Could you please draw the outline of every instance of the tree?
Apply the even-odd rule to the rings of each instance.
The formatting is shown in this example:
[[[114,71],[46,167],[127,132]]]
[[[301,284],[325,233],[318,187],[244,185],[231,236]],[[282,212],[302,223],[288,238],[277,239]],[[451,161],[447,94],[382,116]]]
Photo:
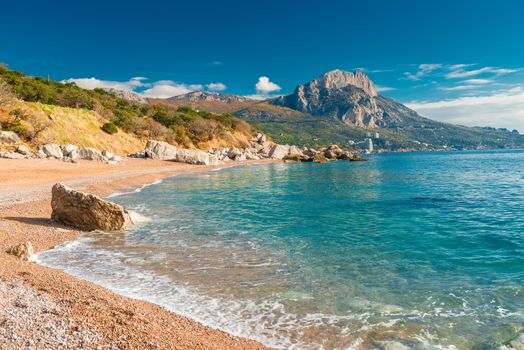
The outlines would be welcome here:
[[[1,80],[0,81],[0,106],[4,105],[10,101],[16,98],[16,96],[13,92],[10,86],[5,82]]]

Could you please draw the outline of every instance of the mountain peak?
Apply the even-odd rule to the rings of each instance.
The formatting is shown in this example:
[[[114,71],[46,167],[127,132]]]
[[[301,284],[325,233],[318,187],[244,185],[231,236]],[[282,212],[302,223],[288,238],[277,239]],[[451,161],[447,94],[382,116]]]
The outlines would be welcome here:
[[[323,74],[309,83],[315,83],[326,89],[338,89],[343,88],[350,85],[363,89],[367,93],[372,96],[378,96],[378,92],[373,82],[369,78],[368,76],[361,71],[357,71],[351,72],[336,69]]]

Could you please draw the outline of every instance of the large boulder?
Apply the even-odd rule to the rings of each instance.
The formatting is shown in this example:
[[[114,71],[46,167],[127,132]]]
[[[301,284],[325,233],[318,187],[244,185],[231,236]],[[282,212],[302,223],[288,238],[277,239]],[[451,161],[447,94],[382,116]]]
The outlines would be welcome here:
[[[29,261],[31,261],[33,257],[34,251],[32,245],[33,244],[29,241],[24,243],[13,246],[7,249],[6,252],[7,253],[15,256],[22,260]]]
[[[16,133],[11,131],[0,131],[0,144],[18,144],[20,143],[20,139]]]
[[[79,148],[78,151],[78,159],[97,161],[105,161],[107,160],[100,151],[94,148]]]
[[[176,160],[177,156],[177,147],[162,141],[149,140],[146,145],[144,152],[145,153],[145,157],[153,159],[164,160]]]
[[[216,165],[220,163],[217,156],[200,150],[184,149],[178,149],[176,156],[176,162],[182,162],[191,164],[204,165]]]
[[[200,150],[186,149],[181,149],[162,141],[149,140],[146,145],[144,152],[147,158],[162,160],[168,160],[192,164],[205,165],[214,165],[219,164],[219,159],[217,155],[208,153]]]
[[[284,145],[277,144],[273,145],[268,154],[269,159],[270,158],[277,159],[283,159],[288,155],[290,147],[289,145]]]
[[[63,153],[61,148],[60,145],[54,144],[44,144],[46,145],[42,145],[38,148],[48,157],[52,157],[58,159],[62,159],[63,157]]]
[[[25,156],[30,156],[31,154],[29,148],[24,145],[20,145],[16,147],[16,152]]]
[[[52,212],[51,218],[56,221],[82,230],[90,231],[99,229],[105,231],[123,231],[132,221],[128,211],[121,206],[117,204],[106,201],[97,196],[85,193],[71,189],[62,184],[58,183],[53,186],[52,191],[52,198],[51,202]]]
[[[302,150],[296,146],[292,145],[289,149],[288,154],[284,159],[292,160],[297,161],[307,160],[308,158],[309,157],[305,156],[303,150]]]
[[[22,159],[27,157],[19,153],[15,152],[0,152],[0,158],[13,159]]]
[[[63,152],[63,157],[74,159],[80,158],[79,157],[79,150],[78,146],[70,144],[65,145],[61,146],[62,154]]]

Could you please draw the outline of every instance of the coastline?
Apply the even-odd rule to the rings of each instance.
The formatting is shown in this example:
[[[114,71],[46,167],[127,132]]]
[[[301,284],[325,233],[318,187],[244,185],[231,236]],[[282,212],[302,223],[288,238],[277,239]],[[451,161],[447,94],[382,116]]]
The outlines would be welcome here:
[[[3,252],[10,246],[31,240],[36,253],[46,250],[80,236],[82,232],[58,224],[50,220],[51,209],[49,204],[51,186],[58,181],[78,189],[105,197],[135,190],[176,175],[217,170],[239,165],[269,163],[274,161],[248,161],[216,166],[197,166],[170,162],[138,159],[129,159],[125,165],[110,165],[93,162],[70,164],[53,160],[24,160],[0,160],[0,166],[3,170],[0,176],[0,268],[0,317],[0,343],[6,344],[6,349],[33,348],[43,349],[74,348],[96,349],[264,349],[268,348],[254,341],[230,335],[169,311],[155,304],[122,296],[93,283],[72,277],[61,270],[44,267],[35,263],[22,261]],[[64,324],[68,325],[65,330],[57,332]]]

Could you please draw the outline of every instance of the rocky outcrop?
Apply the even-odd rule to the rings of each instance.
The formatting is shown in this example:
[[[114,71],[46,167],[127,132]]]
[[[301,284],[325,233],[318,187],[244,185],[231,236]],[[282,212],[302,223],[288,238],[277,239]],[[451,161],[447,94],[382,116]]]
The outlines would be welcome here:
[[[60,145],[56,144],[44,144],[46,145],[42,145],[38,148],[42,151],[43,151],[46,156],[46,157],[51,158],[61,159],[63,157],[63,153],[61,148]]]
[[[244,148],[240,148],[234,147],[230,148],[222,147],[215,148],[207,152],[197,150],[181,149],[162,141],[149,140],[144,151],[144,156],[151,159],[168,160],[193,164],[213,165],[226,162],[251,160],[270,159],[300,161],[314,161],[315,157],[321,154],[321,158],[327,160],[356,160],[355,155],[334,145],[318,150],[311,148],[301,148],[293,146],[277,144],[269,140],[266,135],[260,133],[251,139],[248,147]],[[134,156],[142,157],[142,154]]]
[[[153,159],[166,160],[201,165],[215,165],[219,163],[217,155],[199,150],[186,149],[182,149],[162,141],[149,140],[147,143],[144,151],[145,157]]]
[[[277,144],[273,145],[269,152],[268,157],[274,159],[284,159],[289,154],[290,146],[288,145],[284,145]]]
[[[22,260],[27,261],[31,261],[33,258],[34,252],[32,244],[30,241],[24,243],[16,245],[11,247],[6,250],[6,253],[13,255]]]
[[[77,152],[78,152],[78,159],[81,159],[95,161],[106,161],[109,159],[105,157],[104,156],[101,151],[94,148],[79,148]]]
[[[348,72],[340,70],[333,70],[305,84],[299,85],[292,94],[283,96],[270,101],[271,104],[287,107],[297,111],[324,118],[333,118],[341,121],[349,125],[368,128],[393,127],[399,127],[416,124],[425,124],[429,121],[421,117],[414,111],[392,100],[379,95],[374,83],[363,73],[359,71],[353,72]]]
[[[102,88],[106,91],[110,93],[119,98],[121,98],[134,103],[138,103],[143,104],[147,103],[147,100],[140,95],[136,93],[129,91],[112,88]]]
[[[75,145],[69,144],[65,145],[51,144],[45,144],[39,146],[37,151],[33,155],[34,157],[42,159],[51,158],[59,159],[66,162],[76,163],[80,160],[98,161],[113,164],[119,164],[125,161],[123,157],[115,155],[111,152],[106,150],[102,151],[92,148],[81,148]]]
[[[144,154],[146,158],[161,160],[176,160],[177,151],[177,147],[162,141],[149,140],[146,145],[144,150]]]
[[[0,131],[0,144],[18,144],[20,143],[20,139],[17,134],[11,131]]]
[[[54,221],[83,230],[90,231],[94,230],[113,231],[120,231],[125,230],[128,225],[132,223],[129,213],[120,205],[106,201],[97,196],[85,193],[71,189],[60,183],[53,185],[51,202],[52,212],[51,217]]]
[[[201,165],[215,165],[219,164],[218,157],[214,155],[200,150],[188,149],[178,149],[176,157],[176,161],[190,164]]]

